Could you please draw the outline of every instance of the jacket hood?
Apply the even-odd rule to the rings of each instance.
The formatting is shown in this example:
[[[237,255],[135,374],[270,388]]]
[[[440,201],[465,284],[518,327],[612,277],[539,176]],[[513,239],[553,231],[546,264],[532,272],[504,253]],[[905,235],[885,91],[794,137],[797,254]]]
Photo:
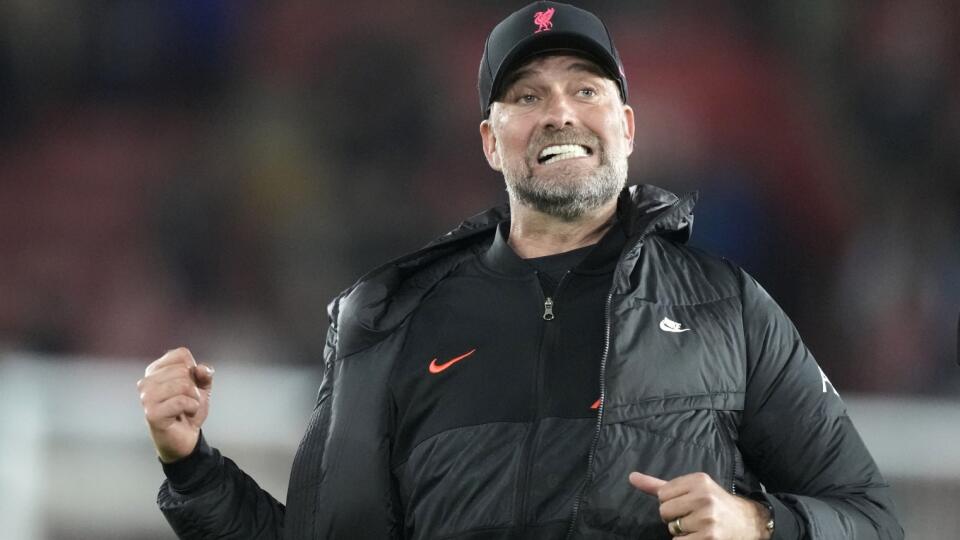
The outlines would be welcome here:
[[[500,205],[467,219],[454,229],[416,251],[393,260],[367,273],[330,303],[328,308],[339,357],[344,357],[377,343],[402,323],[430,290],[463,261],[487,247],[492,240],[496,225],[510,218],[509,206]],[[628,241],[614,278],[617,284],[625,283],[639,254],[643,237],[650,234],[662,235],[678,242],[686,242],[692,230],[693,215],[692,210],[697,198],[696,192],[688,193],[682,198],[664,189],[649,185],[634,185],[624,189],[618,200],[618,215],[628,236]]]

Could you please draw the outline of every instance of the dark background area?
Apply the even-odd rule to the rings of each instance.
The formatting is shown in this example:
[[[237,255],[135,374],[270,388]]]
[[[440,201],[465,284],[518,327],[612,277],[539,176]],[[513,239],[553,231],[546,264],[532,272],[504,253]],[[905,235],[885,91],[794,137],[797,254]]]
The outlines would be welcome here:
[[[475,2],[140,1],[0,1],[0,350],[149,361],[173,346],[188,345],[202,358],[284,365],[317,362],[325,339],[327,302],[366,270],[437,237],[467,217],[505,199],[501,176],[488,168],[481,153],[476,75],[485,36],[497,21],[523,3],[499,1]],[[692,243],[740,263],[784,306],[841,393],[954,394],[959,379],[954,347],[960,291],[960,30],[957,3],[937,0],[713,2],[681,1],[579,2],[605,19],[623,57],[638,125],[629,181],[700,193]]]

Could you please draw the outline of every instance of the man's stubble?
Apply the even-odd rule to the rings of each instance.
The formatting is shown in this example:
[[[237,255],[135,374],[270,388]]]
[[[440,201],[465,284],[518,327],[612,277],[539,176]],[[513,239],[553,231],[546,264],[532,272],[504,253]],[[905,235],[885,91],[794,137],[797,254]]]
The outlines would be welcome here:
[[[566,221],[574,221],[589,212],[616,198],[626,183],[628,168],[627,157],[625,153],[604,148],[598,138],[589,131],[568,129],[554,132],[545,132],[533,140],[524,159],[505,165],[503,171],[507,190],[511,200]],[[537,159],[536,152],[544,146],[554,144],[584,144],[599,154],[599,165],[594,169],[584,172],[582,168],[562,162],[552,165],[550,175],[534,176],[529,164]]]

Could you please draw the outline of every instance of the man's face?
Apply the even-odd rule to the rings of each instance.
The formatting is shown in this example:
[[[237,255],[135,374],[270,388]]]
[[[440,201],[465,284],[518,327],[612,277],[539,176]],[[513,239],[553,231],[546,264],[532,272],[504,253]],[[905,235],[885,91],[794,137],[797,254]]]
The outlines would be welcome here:
[[[492,105],[489,119],[481,124],[484,152],[491,167],[503,173],[511,200],[565,220],[571,221],[615,198],[626,183],[627,159],[633,149],[634,121],[632,109],[621,102],[617,86],[594,63],[576,56],[558,55],[538,57],[513,72],[508,79],[503,96]]]

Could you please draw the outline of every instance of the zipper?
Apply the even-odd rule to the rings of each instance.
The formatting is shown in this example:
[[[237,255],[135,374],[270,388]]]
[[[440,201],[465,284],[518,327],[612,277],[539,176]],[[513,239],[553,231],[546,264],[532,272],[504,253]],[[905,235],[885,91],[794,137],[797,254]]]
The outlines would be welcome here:
[[[553,311],[554,302],[551,297],[546,297],[544,303],[544,312],[542,318],[546,321],[550,321],[556,319]]]
[[[730,481],[729,485],[731,494],[737,495],[736,483],[736,479],[738,474],[738,466],[737,451],[735,447],[731,451],[731,468]]]
[[[737,495],[736,480],[739,475],[739,454],[736,444],[736,435],[732,432],[734,428],[731,427],[729,420],[722,416],[720,412],[716,410],[712,410],[713,421],[717,428],[723,440],[724,445],[721,449],[723,454],[728,455],[730,462],[728,469],[730,473],[724,473],[724,477],[720,486],[727,485],[729,493]]]
[[[611,289],[606,298],[604,319],[605,329],[605,335],[600,370],[600,402],[597,415],[597,421],[588,457],[586,478],[575,500],[566,537],[568,540],[572,537],[579,512],[581,501],[593,474],[593,468],[594,458],[601,431],[603,415],[605,407],[605,369],[610,345],[611,307],[613,294]]]
[[[605,327],[604,345],[601,358],[600,375],[600,404],[598,408],[597,420],[590,449],[588,456],[587,471],[584,482],[574,502],[569,525],[565,539],[570,540],[573,535],[583,497],[592,479],[596,451],[600,436],[605,408],[606,385],[605,376],[606,365],[609,352],[611,333],[611,308],[614,283],[607,295],[604,317]],[[636,244],[642,244],[649,235],[653,233],[655,224],[671,214],[673,209],[680,208],[690,199],[692,195],[687,195],[678,200],[672,209],[665,212],[656,217],[647,227],[647,231],[640,236]],[[616,267],[619,268],[620,260]]]
[[[545,296],[544,303],[544,312],[542,318],[546,321],[551,321],[555,319],[555,315],[553,310],[555,306],[555,302],[552,296]],[[561,287],[571,272],[570,270],[567,270],[561,278],[558,283],[552,294],[556,297],[559,293]],[[537,276],[539,282],[539,271],[534,271]]]
[[[733,473],[731,477],[731,493],[735,495],[737,494],[737,479],[744,475],[742,456],[740,452],[736,441],[736,437],[734,436],[730,447],[733,460]]]
[[[553,342],[557,327],[553,324],[544,324],[538,353],[535,376],[535,388],[534,392],[535,408],[534,417],[531,423],[530,429],[523,442],[523,467],[519,473],[518,491],[515,514],[519,524],[524,525],[528,522],[526,514],[527,493],[535,455],[536,435],[539,430],[543,390],[543,383],[544,356]],[[556,318],[553,309],[556,304],[554,297],[558,297],[569,273],[569,269],[557,284],[552,297],[544,295],[539,280],[539,272],[534,272],[538,275],[537,286],[544,303],[544,313],[542,317],[544,321],[551,321]]]
[[[735,445],[730,448],[731,460],[731,471],[729,485],[731,494],[735,495],[737,494],[736,481],[738,475],[739,463],[738,455],[739,453]]]

